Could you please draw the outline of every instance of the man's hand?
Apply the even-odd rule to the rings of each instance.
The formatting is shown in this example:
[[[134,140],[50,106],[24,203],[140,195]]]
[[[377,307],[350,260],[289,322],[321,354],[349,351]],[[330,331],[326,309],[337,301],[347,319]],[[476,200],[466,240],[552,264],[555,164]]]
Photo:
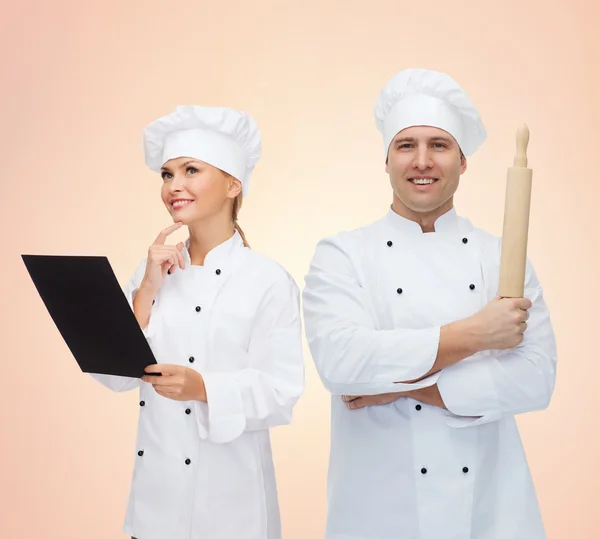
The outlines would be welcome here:
[[[363,408],[367,406],[375,406],[384,404],[388,404],[395,401],[401,397],[409,397],[425,404],[435,406],[446,409],[445,405],[442,398],[437,385],[427,387],[406,392],[392,393],[387,393],[378,395],[360,396],[342,396],[342,400],[346,403],[347,409],[352,410]]]
[[[516,347],[522,342],[527,328],[527,321],[529,317],[529,310],[532,306],[532,302],[526,298],[495,298],[469,319],[475,332],[478,348],[482,350],[502,350]]]
[[[353,410],[366,407],[367,406],[373,406],[387,404],[395,401],[402,396],[407,396],[407,392],[400,392],[398,393],[388,393],[376,395],[360,396],[342,396],[342,400],[345,402],[348,409]]]
[[[146,367],[145,371],[149,373],[155,373],[160,372],[163,376],[143,376],[142,381],[152,384],[157,393],[161,396],[180,401],[199,400],[197,401],[207,402],[205,386],[202,376],[196,371],[190,368],[176,365],[160,364],[155,364]]]
[[[408,396],[418,401],[432,406],[436,406],[441,408],[446,409],[446,407],[439,390],[437,384],[436,384],[410,392]]]

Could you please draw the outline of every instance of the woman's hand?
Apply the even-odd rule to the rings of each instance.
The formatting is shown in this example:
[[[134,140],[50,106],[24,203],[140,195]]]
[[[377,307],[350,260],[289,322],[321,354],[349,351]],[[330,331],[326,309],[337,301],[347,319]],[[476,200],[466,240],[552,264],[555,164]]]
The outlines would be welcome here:
[[[148,250],[148,254],[145,273],[139,288],[145,290],[149,295],[154,296],[158,291],[164,282],[167,272],[173,272],[178,266],[183,270],[185,266],[184,258],[181,252],[185,244],[181,242],[176,245],[165,245],[166,238],[181,227],[182,223],[178,222],[162,230]]]
[[[146,367],[145,371],[149,373],[156,373],[160,372],[163,376],[143,376],[142,381],[152,384],[157,393],[164,397],[180,401],[199,400],[197,401],[207,402],[205,386],[202,376],[196,371],[190,368],[178,365],[162,364],[154,364]]]

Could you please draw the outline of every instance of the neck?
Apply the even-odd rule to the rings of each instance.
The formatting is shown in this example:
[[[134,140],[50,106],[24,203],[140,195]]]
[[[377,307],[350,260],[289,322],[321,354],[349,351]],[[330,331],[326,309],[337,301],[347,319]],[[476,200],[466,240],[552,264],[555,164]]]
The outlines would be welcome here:
[[[453,197],[452,197],[438,208],[428,211],[421,212],[410,209],[395,195],[391,209],[400,216],[417,223],[421,228],[424,233],[435,232],[435,223],[438,218],[448,212],[453,208]]]
[[[226,212],[192,223],[188,225],[189,233],[189,254],[192,265],[204,265],[204,261],[208,252],[231,238],[235,231],[230,212]]]

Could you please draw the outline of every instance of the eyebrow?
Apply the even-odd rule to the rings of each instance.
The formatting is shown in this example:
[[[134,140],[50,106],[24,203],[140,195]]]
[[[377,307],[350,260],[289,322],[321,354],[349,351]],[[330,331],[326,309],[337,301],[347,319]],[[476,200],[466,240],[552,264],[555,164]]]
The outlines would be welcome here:
[[[452,139],[449,137],[440,136],[430,137],[429,141],[442,141],[450,143],[452,142]]]
[[[430,137],[426,140],[429,142],[442,141],[449,143],[451,143],[451,139],[447,137],[439,136],[433,136],[435,137]],[[403,137],[395,140],[394,139],[394,144],[410,142],[416,142],[416,139],[413,137]]]
[[[184,168],[190,164],[199,162],[195,160],[188,160],[179,166],[178,168]],[[171,170],[169,167],[163,166],[161,167],[161,171],[164,171],[171,172]]]

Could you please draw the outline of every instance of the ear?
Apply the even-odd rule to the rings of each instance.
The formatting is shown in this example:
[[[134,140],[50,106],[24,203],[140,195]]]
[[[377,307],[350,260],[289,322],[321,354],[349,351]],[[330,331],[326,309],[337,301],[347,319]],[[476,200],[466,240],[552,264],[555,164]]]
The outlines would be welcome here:
[[[228,198],[234,199],[242,193],[242,183],[237,179],[230,175],[228,179],[229,182],[227,194]]]
[[[465,156],[461,152],[460,164],[461,162],[460,171],[461,176],[467,169],[467,160]]]

